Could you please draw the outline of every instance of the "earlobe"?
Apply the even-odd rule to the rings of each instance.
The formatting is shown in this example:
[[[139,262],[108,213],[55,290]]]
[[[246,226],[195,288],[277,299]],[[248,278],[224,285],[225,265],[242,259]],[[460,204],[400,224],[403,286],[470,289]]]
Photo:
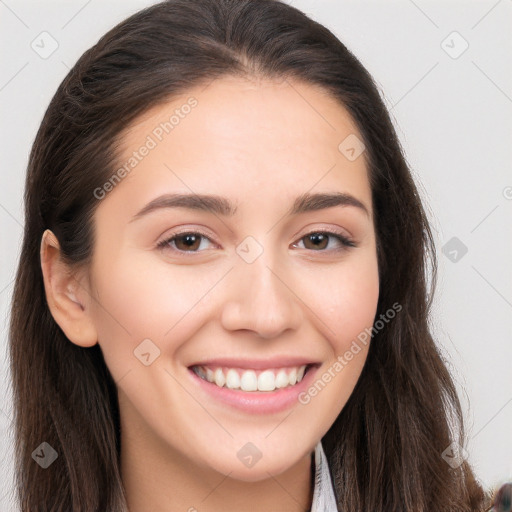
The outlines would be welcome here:
[[[70,341],[82,347],[91,347],[97,343],[97,334],[91,313],[89,297],[89,292],[73,270],[63,261],[59,243],[53,232],[48,229],[42,235],[40,251],[41,266],[47,302],[52,316]]]

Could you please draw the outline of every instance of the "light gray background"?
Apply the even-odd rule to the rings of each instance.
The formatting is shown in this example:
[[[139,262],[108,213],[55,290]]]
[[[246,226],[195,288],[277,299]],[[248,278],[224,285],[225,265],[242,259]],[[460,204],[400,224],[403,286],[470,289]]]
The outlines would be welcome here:
[[[451,365],[464,408],[469,436],[468,457],[483,485],[498,485],[512,478],[512,284],[512,229],[512,185],[511,160],[512,107],[511,38],[512,0],[452,1],[403,0],[399,1],[289,1],[331,29],[364,64],[376,80],[390,110],[402,144],[428,210],[437,241],[440,272],[432,323],[436,336]],[[123,1],[75,0],[39,2],[0,0],[0,70],[1,142],[0,235],[1,239],[0,304],[2,318],[0,378],[4,391],[0,397],[0,510],[12,510],[12,460],[10,421],[12,406],[9,396],[9,376],[6,356],[8,312],[22,234],[23,212],[22,195],[29,150],[46,107],[62,79],[81,54],[116,23],[153,1]],[[40,34],[45,30],[59,43],[56,51],[44,60],[31,47],[31,43],[42,45]],[[469,251],[455,263],[442,253],[442,247],[455,236]],[[466,40],[469,47],[460,55]]]

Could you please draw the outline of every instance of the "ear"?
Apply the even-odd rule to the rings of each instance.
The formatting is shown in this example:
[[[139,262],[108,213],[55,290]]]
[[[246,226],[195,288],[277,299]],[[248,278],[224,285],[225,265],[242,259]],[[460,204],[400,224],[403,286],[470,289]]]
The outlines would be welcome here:
[[[47,229],[42,236],[40,249],[41,265],[47,302],[52,316],[70,341],[82,347],[91,347],[97,343],[97,332],[91,316],[90,297],[88,286],[83,278],[79,277],[77,273],[72,271],[62,258],[59,243],[53,232]]]

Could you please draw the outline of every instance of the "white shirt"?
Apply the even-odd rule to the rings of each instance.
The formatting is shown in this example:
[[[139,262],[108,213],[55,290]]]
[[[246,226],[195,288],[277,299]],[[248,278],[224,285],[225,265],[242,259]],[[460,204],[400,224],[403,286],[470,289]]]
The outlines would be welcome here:
[[[314,457],[315,459],[315,471],[314,488],[311,512],[338,512],[334,491],[328,465],[327,459],[322,446],[321,441],[316,444]]]

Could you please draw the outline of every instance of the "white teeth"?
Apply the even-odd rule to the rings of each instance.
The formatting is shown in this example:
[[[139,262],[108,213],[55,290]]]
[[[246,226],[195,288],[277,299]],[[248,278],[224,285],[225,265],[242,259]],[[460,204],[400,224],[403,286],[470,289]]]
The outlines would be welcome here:
[[[257,387],[259,391],[272,391],[276,388],[275,383],[275,377],[274,373],[270,370],[266,370],[261,373],[258,378],[257,383]]]
[[[226,383],[226,379],[224,375],[224,374],[220,368],[217,368],[214,374],[214,381],[217,386],[222,387]]]
[[[236,389],[240,388],[240,378],[237,371],[233,369],[229,369],[226,375],[226,386],[231,389]]]
[[[240,382],[240,386],[243,391],[256,391],[258,388],[258,379],[255,372],[250,370],[243,373]]]
[[[194,372],[203,379],[220,387],[226,387],[230,389],[240,389],[247,392],[260,391],[272,391],[294,385],[302,380],[306,369],[306,365],[292,368],[270,369],[258,372],[259,374],[254,370],[245,370],[230,368],[224,368],[218,367],[214,369],[207,367],[197,366],[193,367]]]
[[[284,370],[280,370],[277,374],[275,378],[275,387],[277,388],[281,388],[285,387],[289,385],[289,380],[287,375],[285,371]]]
[[[292,385],[296,384],[297,380],[297,370],[295,369],[293,369],[289,372],[288,377],[290,385]]]

